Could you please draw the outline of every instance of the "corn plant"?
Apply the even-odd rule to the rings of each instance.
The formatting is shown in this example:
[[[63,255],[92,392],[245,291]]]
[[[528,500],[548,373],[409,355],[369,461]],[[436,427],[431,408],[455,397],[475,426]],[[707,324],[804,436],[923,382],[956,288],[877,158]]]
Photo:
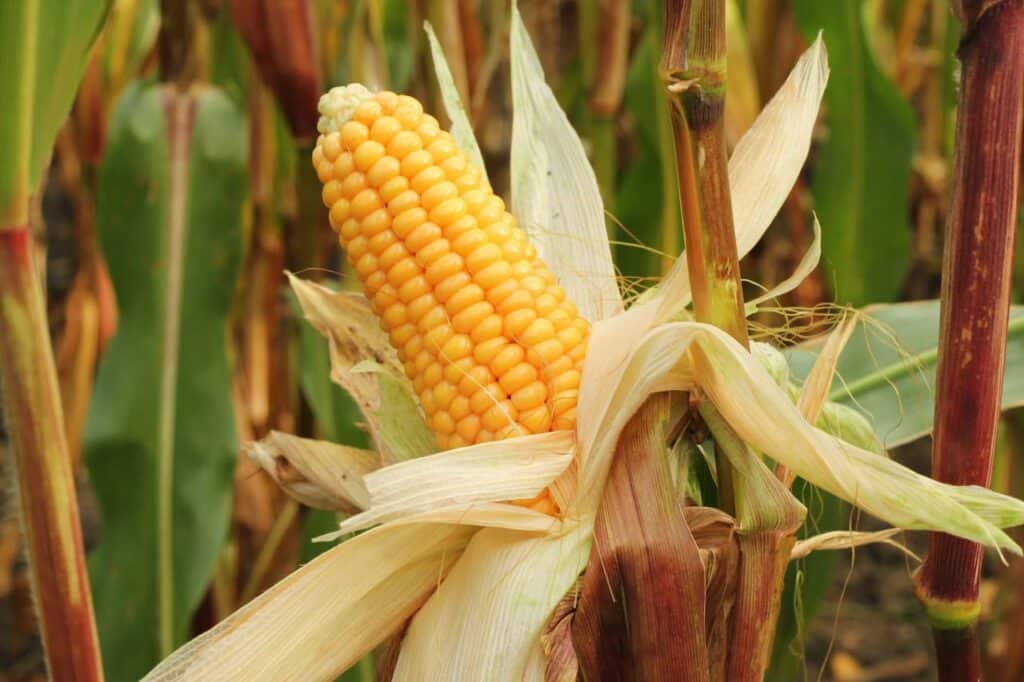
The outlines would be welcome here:
[[[1024,503],[983,488],[944,484],[914,473],[880,454],[880,439],[861,415],[829,401],[835,365],[857,325],[855,315],[835,327],[799,387],[791,382],[787,358],[771,345],[748,342],[746,316],[760,301],[742,299],[737,264],[766,231],[803,165],[828,74],[825,43],[815,41],[727,161],[722,130],[724,2],[666,3],[664,75],[671,100],[687,250],[656,286],[632,302],[624,301],[617,286],[598,185],[580,141],[554,97],[515,5],[510,24],[514,110],[511,206],[494,195],[453,77],[436,45],[433,53],[452,132],[448,132],[412,98],[355,84],[332,89],[320,99],[319,137],[312,157],[330,219],[363,292],[337,292],[292,276],[292,286],[308,321],[327,338],[334,379],[349,391],[363,412],[374,449],[364,450],[276,433],[250,447],[250,454],[295,499],[347,515],[327,543],[346,538],[158,665],[146,679],[331,679],[383,644],[377,673],[387,679],[563,679],[641,676],[645,679],[760,680],[767,666],[784,568],[792,556],[886,539],[898,528],[940,531],[1005,552],[1021,553],[1004,528],[1024,523]],[[884,534],[841,533],[794,542],[807,510],[788,490],[795,475],[892,524]],[[697,448],[707,446],[719,507],[694,505]],[[817,241],[796,275],[817,263]],[[770,296],[796,284],[787,279]]]

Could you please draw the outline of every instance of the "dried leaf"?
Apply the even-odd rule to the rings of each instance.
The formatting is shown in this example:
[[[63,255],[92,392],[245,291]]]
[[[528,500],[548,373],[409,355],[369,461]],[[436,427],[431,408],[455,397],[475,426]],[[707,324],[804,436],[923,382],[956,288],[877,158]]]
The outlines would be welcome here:
[[[246,453],[263,468],[279,486],[295,499],[308,506],[351,514],[357,513],[369,507],[370,497],[363,478],[381,465],[377,453],[327,442],[302,438],[275,431],[260,441],[248,444]]]
[[[447,115],[451,122],[450,132],[459,148],[464,151],[475,166],[480,170],[485,181],[487,181],[487,174],[481,153],[470,122],[462,102],[454,79],[445,57],[443,49],[430,23],[425,21],[424,28],[428,37],[435,72]]]

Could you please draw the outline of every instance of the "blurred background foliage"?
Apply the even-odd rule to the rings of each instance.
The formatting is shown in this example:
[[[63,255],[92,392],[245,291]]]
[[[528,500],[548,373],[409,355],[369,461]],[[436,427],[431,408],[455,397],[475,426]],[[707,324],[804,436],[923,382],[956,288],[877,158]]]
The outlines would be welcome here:
[[[354,405],[329,379],[327,349],[316,332],[300,320],[284,271],[343,287],[353,286],[329,229],[310,162],[320,92],[353,80],[414,94],[444,120],[422,22],[436,28],[497,189],[507,190],[511,103],[507,65],[508,5],[501,0],[113,0],[33,212],[38,248],[45,256],[49,309],[68,433],[80,482],[97,614],[108,680],[135,680],[179,643],[213,625],[322,549],[309,539],[335,527],[332,515],[301,509],[240,453],[242,444],[277,430],[364,446]],[[957,29],[946,0],[729,0],[727,136],[735,144],[817,32],[823,31],[833,69],[810,162],[767,237],[742,263],[745,279],[769,287],[791,273],[812,240],[812,210],[824,227],[822,265],[772,311],[754,319],[763,337],[801,339],[830,319],[830,307],[937,297],[954,117]],[[623,289],[635,296],[668,267],[682,246],[670,128],[658,70],[661,7],[658,0],[520,0],[550,82],[587,145],[603,193]],[[847,554],[819,553],[792,565],[784,600],[771,679],[932,679],[931,635],[909,584],[914,561],[884,545]],[[42,679],[16,522],[7,513],[0,528],[0,680]],[[1024,562],[987,565],[982,595],[986,662],[1006,680],[1024,677]],[[1024,496],[1024,417],[1011,413],[1004,422],[994,487]],[[811,532],[872,524],[806,485]],[[919,441],[894,454],[925,470],[928,448]],[[1024,258],[1017,258],[1017,301],[1024,301]],[[374,679],[368,661],[346,679]],[[919,551],[921,538],[903,538]]]

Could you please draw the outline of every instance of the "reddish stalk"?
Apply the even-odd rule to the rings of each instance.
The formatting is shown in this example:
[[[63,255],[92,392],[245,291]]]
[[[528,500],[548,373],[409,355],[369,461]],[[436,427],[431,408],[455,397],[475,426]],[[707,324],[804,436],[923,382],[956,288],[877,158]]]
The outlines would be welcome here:
[[[989,485],[1003,380],[1024,114],[1024,0],[954,0],[954,8],[966,28],[960,50],[962,73],[951,208],[946,230],[942,294],[942,306],[932,465],[935,479],[961,485]],[[931,535],[929,555],[916,576],[917,591],[932,621],[944,680],[981,680],[975,626],[980,607],[978,598],[982,551],[980,545],[935,532]]]
[[[40,281],[32,263],[32,238],[27,224],[0,225],[0,386],[17,479],[22,524],[36,609],[50,677],[57,680],[90,682],[103,679],[89,583],[86,569],[75,488]]]
[[[745,347],[748,342],[730,193],[724,127],[726,57],[725,0],[668,0],[665,5],[665,38],[661,68],[670,97],[687,259],[696,318],[724,329]],[[738,536],[740,559],[730,631],[727,679],[736,682],[761,680],[769,662],[792,534],[787,529],[753,528]],[[735,516],[741,492],[726,457],[718,458],[718,482],[723,509]]]

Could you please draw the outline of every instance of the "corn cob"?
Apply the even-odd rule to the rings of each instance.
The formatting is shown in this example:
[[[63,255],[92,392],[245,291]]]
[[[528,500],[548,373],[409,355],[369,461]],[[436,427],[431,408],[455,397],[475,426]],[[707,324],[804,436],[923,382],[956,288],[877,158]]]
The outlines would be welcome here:
[[[589,328],[479,170],[414,98],[389,92],[371,93],[359,84],[333,89],[321,98],[320,136],[312,156],[330,218],[364,291],[405,368],[440,447],[446,449],[519,435],[575,428],[577,398]]]

